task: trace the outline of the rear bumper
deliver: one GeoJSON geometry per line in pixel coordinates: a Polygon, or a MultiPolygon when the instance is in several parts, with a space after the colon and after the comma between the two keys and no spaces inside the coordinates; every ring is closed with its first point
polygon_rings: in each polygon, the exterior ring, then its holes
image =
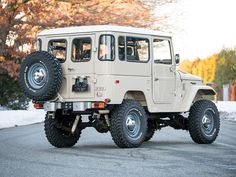
{"type": "Polygon", "coordinates": [[[51,102],[47,102],[43,104],[45,105],[43,106],[45,111],[52,112],[56,111],[58,109],[64,109],[76,111],[84,111],[88,109],[91,109],[92,107],[92,102],[67,102],[63,103],[51,102]]]}
{"type": "Polygon", "coordinates": [[[105,109],[107,105],[103,102],[92,102],[85,101],[81,102],[48,102],[44,103],[43,107],[45,111],[52,112],[56,111],[57,109],[70,110],[76,112],[82,112],[91,109],[105,109]]]}

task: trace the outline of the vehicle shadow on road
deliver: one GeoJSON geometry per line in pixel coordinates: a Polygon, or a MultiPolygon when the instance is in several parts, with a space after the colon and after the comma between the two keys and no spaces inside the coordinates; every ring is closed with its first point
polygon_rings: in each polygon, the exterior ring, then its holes
{"type": "MultiPolygon", "coordinates": [[[[134,149],[151,148],[166,147],[172,146],[176,146],[181,145],[179,146],[186,145],[196,145],[195,143],[190,141],[191,142],[183,141],[148,141],[150,142],[145,142],[138,148],[132,148],[134,149]]],[[[132,149],[130,148],[120,148],[116,146],[116,145],[111,142],[111,144],[98,144],[94,143],[94,144],[83,145],[77,144],[78,145],[72,148],[80,150],[85,149],[132,149]]]]}
{"type": "Polygon", "coordinates": [[[144,142],[140,147],[136,148],[120,148],[116,146],[113,142],[104,144],[105,143],[100,144],[96,143],[92,144],[84,144],[80,145],[79,142],[76,146],[69,148],[59,148],[61,149],[55,148],[48,148],[51,150],[67,150],[78,151],[97,150],[123,150],[128,149],[132,150],[139,149],[156,149],[166,147],[173,147],[186,145],[190,146],[194,146],[198,145],[192,142],[180,141],[150,141],[148,142],[144,142]]]}
{"type": "Polygon", "coordinates": [[[204,145],[200,145],[190,141],[156,141],[152,140],[154,141],[145,142],[138,148],[118,148],[112,141],[104,143],[105,142],[98,143],[98,142],[86,144],[79,144],[79,143],[75,146],[71,148],[55,148],[53,147],[43,150],[44,153],[59,156],[64,156],[68,158],[73,157],[78,157],[82,159],[86,158],[93,159],[108,160],[134,160],[132,161],[141,160],[155,160],[165,158],[168,153],[171,156],[181,156],[184,154],[188,154],[192,157],[195,153],[204,153],[206,148],[209,150],[212,149],[218,149],[218,144],[204,145]]]}

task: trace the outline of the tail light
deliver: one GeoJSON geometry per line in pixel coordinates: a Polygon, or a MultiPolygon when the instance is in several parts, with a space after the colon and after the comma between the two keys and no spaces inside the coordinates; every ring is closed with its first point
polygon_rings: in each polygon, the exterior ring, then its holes
{"type": "Polygon", "coordinates": [[[97,108],[101,109],[105,108],[105,103],[103,102],[95,102],[97,103],[92,103],[92,108],[99,109],[97,108]]]}
{"type": "Polygon", "coordinates": [[[36,103],[36,101],[32,100],[33,105],[35,109],[43,109],[43,105],[44,104],[36,103]]]}

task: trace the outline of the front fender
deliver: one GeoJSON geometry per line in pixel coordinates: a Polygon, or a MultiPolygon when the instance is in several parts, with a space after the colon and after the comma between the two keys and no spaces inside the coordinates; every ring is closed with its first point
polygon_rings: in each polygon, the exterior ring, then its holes
{"type": "Polygon", "coordinates": [[[196,85],[197,86],[193,86],[189,87],[184,96],[183,101],[181,106],[181,110],[188,111],[190,110],[190,108],[194,102],[196,98],[201,97],[203,95],[216,95],[216,91],[211,87],[210,86],[196,85]]]}

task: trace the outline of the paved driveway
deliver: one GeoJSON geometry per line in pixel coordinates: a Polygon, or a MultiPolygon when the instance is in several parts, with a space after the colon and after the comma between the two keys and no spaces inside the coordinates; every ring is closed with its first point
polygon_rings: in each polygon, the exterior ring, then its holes
{"type": "Polygon", "coordinates": [[[140,148],[134,149],[120,149],[116,147],[111,138],[110,133],[104,134],[99,134],[92,128],[88,128],[82,132],[82,136],[78,143],[73,148],[59,149],[52,147],[46,140],[43,130],[43,124],[38,124],[0,130],[0,177],[26,177],[30,176],[39,177],[68,177],[72,176],[79,177],[85,177],[90,176],[103,177],[107,176],[112,177],[120,176],[121,177],[147,177],[151,176],[156,177],[164,177],[168,176],[179,177],[225,177],[236,177],[236,122],[222,121],[221,131],[219,136],[215,143],[211,145],[200,145],[193,143],[187,131],[175,130],[170,128],[166,128],[161,131],[157,131],[153,139],[149,142],[143,144],[140,148]]]}

